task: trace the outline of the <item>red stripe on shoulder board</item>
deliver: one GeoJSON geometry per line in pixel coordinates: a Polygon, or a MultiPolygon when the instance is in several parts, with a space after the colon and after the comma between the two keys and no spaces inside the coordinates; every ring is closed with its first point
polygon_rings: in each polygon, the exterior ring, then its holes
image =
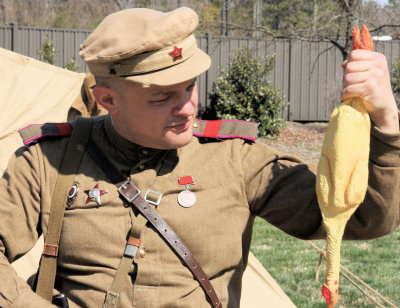
{"type": "Polygon", "coordinates": [[[67,122],[63,123],[54,123],[54,124],[57,128],[61,136],[70,136],[72,132],[72,126],[67,122]]]}
{"type": "Polygon", "coordinates": [[[223,120],[213,120],[211,121],[207,121],[207,122],[202,134],[202,137],[216,138],[218,134],[222,121],[223,120]]]}

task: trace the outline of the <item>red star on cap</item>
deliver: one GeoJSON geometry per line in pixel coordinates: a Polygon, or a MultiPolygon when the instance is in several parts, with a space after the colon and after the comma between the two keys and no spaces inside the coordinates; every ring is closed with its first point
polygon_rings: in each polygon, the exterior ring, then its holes
{"type": "Polygon", "coordinates": [[[177,59],[182,59],[182,48],[178,48],[177,46],[174,46],[174,50],[168,54],[171,56],[172,56],[174,61],[179,60],[177,59]]]}
{"type": "Polygon", "coordinates": [[[94,201],[99,205],[101,205],[100,197],[108,192],[104,190],[100,190],[98,184],[96,184],[95,187],[90,190],[86,190],[84,191],[87,195],[88,193],[88,197],[85,204],[89,203],[90,201],[94,201]]]}

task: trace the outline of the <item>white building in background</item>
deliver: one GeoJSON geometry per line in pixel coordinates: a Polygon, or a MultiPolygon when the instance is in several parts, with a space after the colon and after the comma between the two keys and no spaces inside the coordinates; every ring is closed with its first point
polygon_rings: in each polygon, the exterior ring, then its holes
{"type": "Polygon", "coordinates": [[[372,36],[372,39],[376,41],[385,41],[392,40],[392,37],[390,36],[372,36]]]}

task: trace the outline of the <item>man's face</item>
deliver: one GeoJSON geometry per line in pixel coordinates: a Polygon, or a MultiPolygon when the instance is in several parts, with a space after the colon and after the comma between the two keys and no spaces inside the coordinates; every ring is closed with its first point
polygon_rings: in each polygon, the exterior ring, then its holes
{"type": "Polygon", "coordinates": [[[173,149],[181,147],[189,143],[192,137],[192,130],[193,124],[197,111],[198,99],[197,88],[195,80],[190,80],[182,83],[170,86],[159,86],[143,87],[139,84],[128,82],[117,93],[114,101],[115,107],[110,113],[112,117],[114,126],[118,133],[126,139],[137,144],[147,147],[161,149],[173,149]]]}

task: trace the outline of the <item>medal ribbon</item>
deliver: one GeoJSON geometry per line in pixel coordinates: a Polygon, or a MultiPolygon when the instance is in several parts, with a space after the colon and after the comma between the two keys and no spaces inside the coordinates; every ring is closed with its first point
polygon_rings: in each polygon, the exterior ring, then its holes
{"type": "Polygon", "coordinates": [[[186,177],[182,177],[178,178],[178,184],[182,186],[190,185],[194,185],[195,183],[192,176],[184,176],[186,177]]]}

